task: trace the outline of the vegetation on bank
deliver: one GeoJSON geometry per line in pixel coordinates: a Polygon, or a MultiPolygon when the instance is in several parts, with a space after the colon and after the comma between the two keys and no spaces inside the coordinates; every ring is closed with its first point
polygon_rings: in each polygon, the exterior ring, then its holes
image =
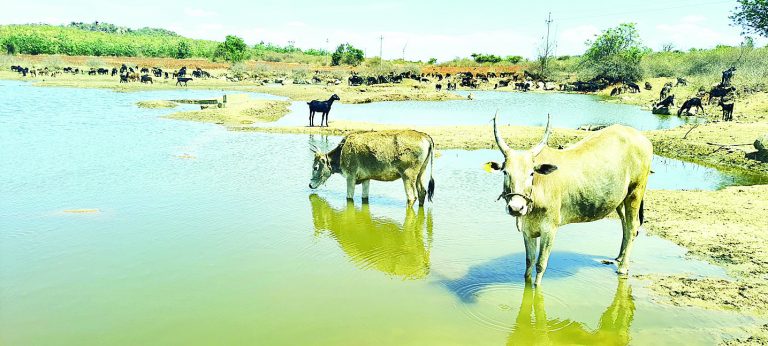
{"type": "MultiPolygon", "coordinates": [[[[225,57],[221,49],[221,43],[215,41],[185,38],[169,30],[152,28],[132,29],[97,22],[92,24],[74,23],[67,26],[59,26],[40,24],[12,25],[0,25],[0,51],[9,54],[37,54],[80,56],[106,56],[184,58],[198,57],[203,58],[225,57]]],[[[241,55],[242,59],[255,59],[280,62],[322,63],[327,60],[328,52],[316,49],[302,50],[291,45],[284,47],[262,42],[253,46],[245,46],[241,55]]]]}

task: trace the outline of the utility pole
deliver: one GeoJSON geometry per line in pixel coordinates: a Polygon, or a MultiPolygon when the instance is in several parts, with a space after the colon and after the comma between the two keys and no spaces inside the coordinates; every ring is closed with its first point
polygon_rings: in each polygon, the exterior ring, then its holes
{"type": "Polygon", "coordinates": [[[551,11],[550,13],[549,11],[547,20],[545,22],[547,25],[547,30],[545,47],[543,59],[541,66],[541,77],[544,77],[544,72],[546,69],[548,62],[548,58],[550,51],[550,44],[549,40],[550,34],[550,26],[553,21],[552,22],[551,15],[551,11]]]}
{"type": "Polygon", "coordinates": [[[380,36],[380,61],[383,60],[383,36],[384,35],[380,36]]]}
{"type": "Polygon", "coordinates": [[[405,52],[408,42],[406,42],[403,48],[402,53],[402,60],[405,61],[405,52]]]}

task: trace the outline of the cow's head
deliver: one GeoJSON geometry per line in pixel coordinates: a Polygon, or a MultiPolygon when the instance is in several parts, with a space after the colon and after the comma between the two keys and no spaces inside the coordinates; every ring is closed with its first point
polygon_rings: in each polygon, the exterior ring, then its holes
{"type": "Polygon", "coordinates": [[[551,131],[549,115],[545,132],[541,141],[531,149],[527,150],[513,150],[509,147],[501,136],[498,130],[495,115],[494,120],[494,134],[497,145],[504,156],[504,161],[501,165],[495,162],[488,162],[489,168],[504,172],[504,178],[503,191],[500,197],[506,201],[506,210],[510,215],[518,217],[526,215],[530,210],[533,204],[532,195],[533,181],[536,174],[545,175],[554,172],[558,167],[552,164],[545,163],[535,164],[534,158],[545,148],[551,131]]]}
{"type": "Polygon", "coordinates": [[[332,172],[331,161],[329,156],[327,153],[323,153],[316,149],[317,148],[312,147],[311,149],[314,153],[313,167],[312,176],[309,185],[310,189],[315,189],[325,183],[327,179],[331,176],[332,172]]]}
{"type": "Polygon", "coordinates": [[[335,100],[336,101],[340,100],[340,98],[337,94],[333,94],[331,97],[331,100],[335,100]]]}

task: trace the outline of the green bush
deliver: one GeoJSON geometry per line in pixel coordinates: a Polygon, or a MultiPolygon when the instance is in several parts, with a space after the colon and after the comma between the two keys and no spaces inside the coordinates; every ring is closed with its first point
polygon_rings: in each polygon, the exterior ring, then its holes
{"type": "Polygon", "coordinates": [[[361,64],[365,60],[363,51],[354,47],[350,43],[346,43],[338,46],[335,52],[331,56],[331,65],[335,66],[343,64],[357,66],[361,64]]]}
{"type": "Polygon", "coordinates": [[[641,61],[643,57],[649,50],[642,45],[637,31],[634,24],[626,23],[603,31],[594,41],[588,42],[589,47],[583,57],[584,67],[592,71],[593,79],[604,78],[611,82],[632,82],[640,80],[643,76],[641,61]]]}

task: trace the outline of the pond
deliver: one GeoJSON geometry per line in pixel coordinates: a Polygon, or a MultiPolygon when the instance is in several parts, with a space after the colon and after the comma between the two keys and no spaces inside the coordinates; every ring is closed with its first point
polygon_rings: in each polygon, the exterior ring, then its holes
{"type": "MultiPolygon", "coordinates": [[[[536,339],[650,343],[663,338],[667,344],[704,344],[716,342],[726,329],[738,335],[740,326],[755,322],[743,315],[667,305],[651,294],[639,279],[617,280],[614,266],[599,262],[617,255],[621,230],[616,220],[566,226],[558,235],[543,287],[535,291],[522,284],[524,252],[520,236],[496,199],[501,185],[501,175],[484,173],[480,167],[488,158],[497,159],[495,151],[446,151],[435,161],[436,199],[424,209],[405,210],[401,182],[371,184],[371,204],[346,203],[343,178],[333,177],[319,191],[307,189],[311,163],[310,142],[334,144],[338,138],[229,132],[218,126],[157,118],[169,110],[138,109],[133,103],[142,99],[158,99],[157,93],[117,93],[101,90],[34,87],[0,81],[0,155],[2,159],[0,187],[0,335],[7,344],[79,344],[88,339],[100,344],[483,344],[526,343],[536,339]]],[[[642,232],[635,245],[631,274],[676,273],[725,277],[721,268],[685,258],[685,249],[642,232]]],[[[163,98],[206,97],[205,92],[164,91],[163,98]]],[[[717,188],[723,181],[716,179],[688,188],[717,188]]]]}
{"type": "MultiPolygon", "coordinates": [[[[345,104],[344,100],[334,103],[330,115],[331,121],[340,120],[407,125],[481,125],[488,124],[498,109],[502,124],[533,126],[544,126],[548,112],[552,115],[555,127],[566,128],[577,128],[582,125],[619,123],[643,130],[673,128],[688,122],[695,122],[700,120],[694,117],[682,117],[663,115],[655,115],[636,106],[599,102],[599,97],[579,94],[474,91],[473,100],[380,102],[365,104],[345,104]]],[[[273,125],[308,125],[308,108],[305,102],[294,102],[291,107],[291,113],[273,125]]],[[[456,92],[465,97],[469,92],[456,92]]]]}

